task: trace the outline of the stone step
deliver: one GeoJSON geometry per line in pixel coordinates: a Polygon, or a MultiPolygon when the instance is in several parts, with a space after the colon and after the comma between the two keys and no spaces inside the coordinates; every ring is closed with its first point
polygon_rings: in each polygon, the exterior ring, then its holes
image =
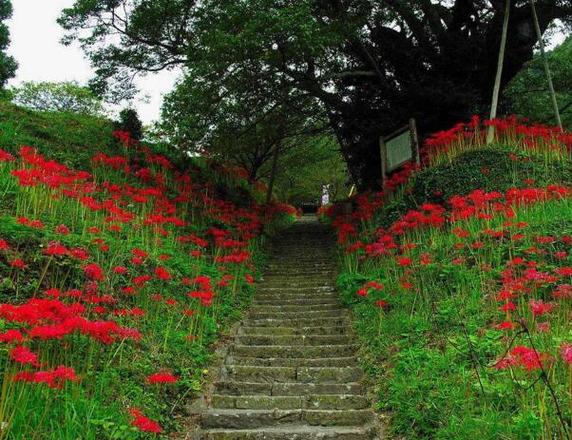
{"type": "Polygon", "coordinates": [[[213,395],[211,402],[212,408],[229,409],[326,409],[330,410],[361,409],[369,408],[369,402],[364,396],[356,395],[319,395],[297,396],[269,396],[257,395],[243,396],[213,395]]]}
{"type": "Polygon", "coordinates": [[[246,430],[235,430],[217,429],[207,430],[200,433],[200,440],[373,440],[379,438],[372,427],[312,427],[305,425],[289,425],[285,428],[270,428],[246,430]]]}
{"type": "Polygon", "coordinates": [[[253,313],[285,313],[290,312],[297,313],[301,312],[328,311],[336,310],[337,311],[343,311],[348,309],[341,306],[340,303],[326,304],[293,304],[278,305],[267,305],[253,304],[249,310],[253,313]]]}
{"type": "Polygon", "coordinates": [[[282,293],[305,294],[309,292],[313,293],[320,292],[330,292],[334,293],[336,290],[333,285],[329,286],[323,286],[316,288],[312,289],[308,289],[303,287],[275,287],[267,286],[263,284],[259,284],[257,287],[257,295],[263,293],[270,293],[278,291],[282,293]]]}
{"type": "Polygon", "coordinates": [[[292,299],[288,297],[279,296],[268,299],[261,298],[257,296],[253,302],[253,306],[257,306],[266,305],[270,306],[277,305],[281,306],[294,305],[302,306],[321,305],[327,306],[332,305],[340,305],[337,296],[324,296],[320,295],[313,296],[302,296],[296,299],[292,299]]]}
{"type": "Polygon", "coordinates": [[[337,326],[349,326],[349,319],[346,313],[345,316],[341,316],[324,318],[300,318],[278,319],[269,318],[261,319],[251,318],[244,321],[245,326],[250,327],[299,327],[322,326],[326,327],[337,326]]]}
{"type": "Polygon", "coordinates": [[[232,365],[225,365],[223,368],[223,374],[229,381],[256,382],[289,382],[312,383],[318,384],[325,383],[336,383],[357,382],[362,376],[362,371],[357,367],[276,367],[254,366],[232,365]]]}
{"type": "Polygon", "coordinates": [[[323,358],[262,358],[250,357],[228,356],[225,361],[228,364],[251,366],[287,367],[300,367],[304,366],[313,367],[340,367],[357,366],[357,358],[354,356],[341,357],[323,358]]]}
{"type": "Polygon", "coordinates": [[[255,301],[290,301],[294,302],[298,301],[315,300],[335,302],[339,303],[339,294],[332,292],[315,292],[297,293],[295,294],[278,290],[270,293],[257,293],[254,298],[255,301]]]}
{"type": "Polygon", "coordinates": [[[306,346],[335,345],[345,345],[353,343],[353,337],[346,335],[255,335],[241,335],[236,338],[237,343],[241,345],[251,345],[258,346],[262,345],[299,346],[297,345],[306,346]]]}
{"type": "Polygon", "coordinates": [[[294,346],[262,345],[258,346],[252,345],[245,345],[235,344],[230,349],[231,354],[236,356],[269,358],[286,357],[313,358],[345,357],[354,355],[357,350],[357,345],[332,345],[310,346],[294,346]]]}
{"type": "Polygon", "coordinates": [[[238,335],[260,336],[275,335],[340,335],[350,333],[350,327],[346,325],[337,325],[335,326],[321,326],[299,327],[265,327],[257,326],[249,327],[243,326],[239,328],[238,335]]]}
{"type": "Polygon", "coordinates": [[[340,307],[335,310],[314,310],[295,312],[264,312],[250,311],[247,316],[251,319],[294,319],[333,318],[342,316],[347,313],[347,309],[340,307]]]}
{"type": "Polygon", "coordinates": [[[267,382],[263,383],[259,382],[243,382],[235,381],[221,380],[214,383],[215,394],[240,396],[247,395],[288,396],[323,395],[363,395],[363,388],[361,384],[356,382],[340,384],[341,383],[325,383],[321,384],[309,383],[283,382],[277,382],[273,383],[267,382]]]}
{"type": "Polygon", "coordinates": [[[371,410],[311,410],[307,409],[289,410],[252,410],[230,409],[209,409],[202,414],[202,427],[207,429],[211,428],[242,429],[259,429],[263,427],[305,424],[312,426],[358,426],[371,423],[373,418],[371,410]]]}

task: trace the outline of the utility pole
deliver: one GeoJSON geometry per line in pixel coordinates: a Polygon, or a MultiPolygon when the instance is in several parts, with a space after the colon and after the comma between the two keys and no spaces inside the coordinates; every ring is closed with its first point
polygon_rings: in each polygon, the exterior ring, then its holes
{"type": "MultiPolygon", "coordinates": [[[[503,25],[498,59],[496,76],[494,86],[489,120],[493,121],[497,115],[498,100],[500,92],[500,87],[502,75],[505,54],[510,8],[510,0],[505,0],[505,7],[503,25]]],[[[494,125],[490,125],[488,128],[486,143],[487,145],[491,144],[494,139],[494,134],[495,130],[494,125]]]]}
{"type": "Polygon", "coordinates": [[[539,42],[541,57],[543,62],[545,73],[547,79],[549,91],[557,124],[561,131],[563,131],[563,128],[560,114],[557,99],[554,88],[552,78],[551,72],[549,67],[548,60],[546,55],[545,50],[543,39],[540,28],[537,14],[535,4],[535,0],[530,0],[531,7],[533,20],[536,33],[539,42]]]}

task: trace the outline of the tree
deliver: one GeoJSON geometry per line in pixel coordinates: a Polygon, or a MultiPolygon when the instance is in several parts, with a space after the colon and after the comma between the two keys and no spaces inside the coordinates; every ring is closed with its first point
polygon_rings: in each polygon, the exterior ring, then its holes
{"type": "Polygon", "coordinates": [[[280,199],[295,205],[320,200],[323,185],[329,185],[330,200],[339,200],[347,197],[350,189],[347,167],[340,154],[338,144],[332,133],[300,138],[298,147],[287,151],[281,158],[281,165],[276,180],[276,192],[280,195],[280,199]]]}
{"type": "Polygon", "coordinates": [[[93,94],[89,88],[80,85],[76,82],[25,82],[12,90],[14,103],[37,111],[49,111],[68,112],[93,115],[101,115],[103,111],[102,101],[93,94]]]}
{"type": "Polygon", "coordinates": [[[136,110],[131,108],[126,108],[121,110],[119,114],[119,120],[115,124],[116,129],[124,131],[130,133],[132,139],[141,140],[143,136],[143,124],[139,118],[138,114],[136,110]]]}
{"type": "MultiPolygon", "coordinates": [[[[501,0],[454,0],[436,3],[429,0],[254,0],[238,2],[231,0],[76,0],[74,7],[64,10],[60,22],[69,32],[67,41],[78,39],[98,70],[97,85],[117,84],[125,91],[133,72],[149,72],[181,66],[185,69],[187,88],[207,90],[214,94],[209,104],[245,109],[248,103],[259,103],[261,108],[272,107],[281,95],[275,91],[285,86],[290,93],[304,97],[303,104],[313,108],[320,107],[336,137],[353,178],[361,189],[380,185],[378,138],[413,116],[418,120],[422,133],[444,128],[488,107],[495,71],[505,2],[501,0]]],[[[511,0],[511,8],[502,89],[530,58],[536,41],[528,0],[511,0]]],[[[542,32],[558,18],[569,27],[572,20],[572,5],[569,0],[538,0],[537,9],[542,32]]],[[[189,120],[198,114],[187,106],[189,120]]]]}
{"type": "Polygon", "coordinates": [[[12,15],[12,6],[10,0],[0,0],[0,90],[4,87],[9,79],[14,77],[18,66],[13,57],[7,55],[5,51],[10,42],[8,27],[2,22],[11,17],[12,15]]]}
{"type": "MultiPolygon", "coordinates": [[[[554,125],[556,123],[549,95],[546,78],[540,57],[536,55],[515,77],[506,88],[504,105],[509,112],[536,122],[545,123],[554,125]]],[[[552,74],[561,114],[563,125],[568,130],[572,129],[572,92],[569,85],[572,84],[572,38],[569,38],[559,46],[547,54],[548,60],[552,74]]]]}

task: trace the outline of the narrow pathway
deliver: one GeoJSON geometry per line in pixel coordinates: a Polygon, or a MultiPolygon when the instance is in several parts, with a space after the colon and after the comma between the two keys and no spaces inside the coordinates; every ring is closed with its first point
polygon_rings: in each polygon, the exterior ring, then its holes
{"type": "Polygon", "coordinates": [[[358,366],[347,310],[341,306],[334,288],[336,261],[333,237],[326,228],[318,223],[313,216],[305,216],[275,240],[264,277],[258,284],[254,302],[229,349],[218,379],[214,385],[209,407],[201,413],[201,428],[196,438],[203,440],[307,440],[319,439],[360,440],[380,438],[374,427],[375,416],[360,384],[362,372],[358,366]]]}

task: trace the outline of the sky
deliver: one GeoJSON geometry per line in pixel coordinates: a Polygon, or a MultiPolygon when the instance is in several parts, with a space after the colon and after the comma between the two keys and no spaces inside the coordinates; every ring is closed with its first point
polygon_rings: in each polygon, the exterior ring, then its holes
{"type": "MultiPolygon", "coordinates": [[[[12,0],[14,12],[12,18],[7,23],[10,29],[11,44],[8,51],[17,61],[19,65],[15,78],[9,81],[9,85],[15,86],[25,81],[75,81],[84,84],[93,76],[93,72],[81,49],[77,45],[65,47],[59,42],[65,31],[55,22],[61,10],[72,5],[75,0],[12,0]]],[[[178,75],[176,72],[162,72],[138,79],[138,84],[141,91],[140,95],[133,103],[144,123],[149,123],[159,118],[162,98],[165,93],[171,90],[178,75]],[[150,102],[143,102],[146,95],[150,102]]]]}

